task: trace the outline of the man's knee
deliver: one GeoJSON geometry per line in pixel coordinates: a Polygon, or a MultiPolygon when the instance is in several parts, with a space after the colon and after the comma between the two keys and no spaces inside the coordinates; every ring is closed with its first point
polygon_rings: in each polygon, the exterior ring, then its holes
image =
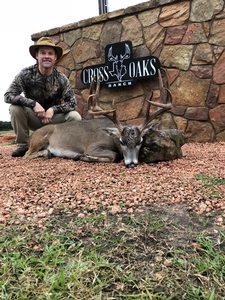
{"type": "Polygon", "coordinates": [[[24,113],[23,107],[21,106],[15,105],[11,105],[9,109],[11,117],[17,116],[22,114],[20,113],[24,113]]]}
{"type": "Polygon", "coordinates": [[[67,113],[66,119],[66,123],[68,121],[80,121],[82,119],[80,114],[76,111],[69,111],[71,112],[67,113]]]}
{"type": "Polygon", "coordinates": [[[28,107],[16,105],[12,105],[9,107],[9,111],[12,119],[12,117],[18,118],[19,117],[24,117],[24,116],[28,117],[30,115],[34,115],[33,109],[28,107]]]}

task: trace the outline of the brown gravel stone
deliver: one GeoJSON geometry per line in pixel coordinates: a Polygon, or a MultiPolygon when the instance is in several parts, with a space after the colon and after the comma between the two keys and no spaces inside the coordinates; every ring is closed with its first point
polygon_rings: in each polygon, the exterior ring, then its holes
{"type": "Polygon", "coordinates": [[[10,222],[14,223],[27,219],[32,220],[46,219],[51,215],[62,211],[81,215],[101,210],[115,214],[123,212],[132,213],[148,206],[163,206],[167,207],[173,204],[183,205],[188,210],[200,214],[215,213],[215,221],[217,225],[224,226],[225,210],[225,174],[224,170],[225,162],[225,143],[217,143],[193,144],[186,144],[182,147],[183,157],[177,160],[155,164],[139,164],[136,168],[130,169],[126,168],[123,162],[116,164],[75,162],[71,160],[56,158],[49,160],[44,160],[40,158],[29,161],[11,157],[11,153],[16,146],[6,146],[0,147],[0,223],[10,222]]]}

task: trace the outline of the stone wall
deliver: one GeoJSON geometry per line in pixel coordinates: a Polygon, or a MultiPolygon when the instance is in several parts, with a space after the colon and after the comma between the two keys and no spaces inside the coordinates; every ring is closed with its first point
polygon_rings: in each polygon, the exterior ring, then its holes
{"type": "MultiPolygon", "coordinates": [[[[83,67],[104,63],[105,57],[104,51],[106,45],[127,40],[131,41],[133,45],[133,58],[151,55],[157,56],[161,63],[162,67],[166,68],[168,73],[173,97],[173,103],[174,107],[172,111],[163,115],[161,128],[177,128],[184,132],[189,142],[203,142],[225,141],[225,9],[224,0],[188,0],[184,1],[168,0],[151,0],[137,5],[66,25],[59,28],[55,28],[31,35],[34,42],[42,36],[49,36],[64,49],[64,56],[58,63],[58,68],[69,77],[76,93],[80,111],[84,118],[89,118],[86,109],[86,102],[88,94],[88,88],[81,83],[80,74],[83,67]]],[[[119,119],[132,123],[139,123],[143,117],[142,108],[145,97],[147,85],[154,90],[154,97],[156,101],[159,95],[157,78],[145,80],[141,80],[133,87],[110,89],[102,89],[100,97],[103,107],[109,107],[111,102],[115,97],[119,119]]]]}

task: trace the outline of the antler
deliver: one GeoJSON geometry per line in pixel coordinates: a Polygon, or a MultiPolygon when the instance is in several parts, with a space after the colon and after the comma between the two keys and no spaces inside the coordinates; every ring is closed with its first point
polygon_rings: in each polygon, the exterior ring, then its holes
{"type": "Polygon", "coordinates": [[[147,103],[146,108],[146,113],[145,118],[143,122],[139,127],[141,132],[142,131],[143,131],[148,124],[154,119],[158,116],[166,111],[171,109],[172,107],[172,95],[169,89],[169,84],[168,77],[167,73],[165,69],[161,69],[165,72],[166,76],[166,85],[168,86],[164,87],[164,86],[160,69],[158,69],[159,82],[160,94],[160,103],[155,102],[151,101],[153,94],[152,90],[150,96],[149,94],[149,99],[146,99],[147,103]],[[150,105],[157,106],[158,108],[156,111],[149,115],[150,105]]]}
{"type": "Polygon", "coordinates": [[[115,99],[113,99],[112,104],[112,109],[110,110],[104,110],[100,107],[99,102],[100,83],[101,75],[100,75],[97,80],[96,90],[94,94],[94,86],[95,78],[93,78],[91,83],[90,86],[88,101],[88,112],[96,116],[103,115],[105,116],[113,122],[121,133],[123,130],[123,126],[120,122],[117,116],[115,106],[115,99]]]}
{"type": "Polygon", "coordinates": [[[112,61],[117,62],[118,60],[118,55],[114,56],[113,57],[112,50],[112,46],[111,46],[108,52],[108,59],[110,62],[114,62],[112,61]]]}
{"type": "Polygon", "coordinates": [[[130,58],[130,49],[127,43],[125,43],[125,51],[124,55],[120,54],[120,59],[122,62],[125,58],[126,59],[130,58]]]}

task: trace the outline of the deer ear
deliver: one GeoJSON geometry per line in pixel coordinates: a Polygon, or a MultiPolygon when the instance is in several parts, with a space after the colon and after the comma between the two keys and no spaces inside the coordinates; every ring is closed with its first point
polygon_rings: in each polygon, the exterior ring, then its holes
{"type": "Polygon", "coordinates": [[[112,128],[114,127],[110,128],[108,128],[110,127],[106,128],[101,129],[106,132],[109,136],[111,136],[115,137],[120,138],[120,130],[119,132],[118,128],[112,128]]]}
{"type": "Polygon", "coordinates": [[[141,134],[142,138],[145,134],[148,134],[156,130],[157,128],[161,123],[161,121],[157,121],[159,122],[154,122],[150,123],[142,130],[141,134]]]}

